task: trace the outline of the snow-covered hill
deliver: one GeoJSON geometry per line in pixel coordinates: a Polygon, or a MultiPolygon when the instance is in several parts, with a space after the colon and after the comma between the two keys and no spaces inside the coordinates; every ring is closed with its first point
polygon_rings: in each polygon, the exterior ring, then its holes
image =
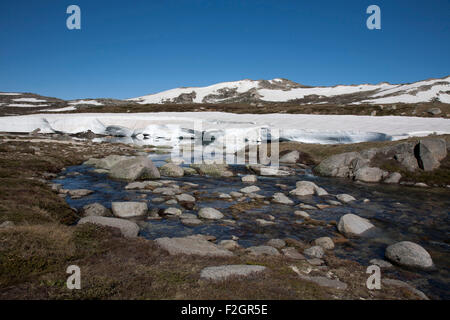
{"type": "Polygon", "coordinates": [[[260,102],[286,102],[291,101],[301,103],[324,103],[357,104],[366,103],[375,104],[404,103],[414,103],[436,101],[444,103],[450,103],[450,76],[443,78],[426,80],[408,84],[396,84],[382,83],[374,85],[370,84],[352,85],[340,85],[332,87],[312,87],[304,86],[286,79],[258,80],[245,80],[220,83],[205,87],[188,87],[178,88],[130,99],[128,100],[142,104],[161,103],[207,103],[260,102]]]}

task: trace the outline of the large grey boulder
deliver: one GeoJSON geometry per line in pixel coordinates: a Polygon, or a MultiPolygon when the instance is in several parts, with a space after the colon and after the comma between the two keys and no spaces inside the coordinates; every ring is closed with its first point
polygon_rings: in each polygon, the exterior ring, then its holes
{"type": "Polygon", "coordinates": [[[314,169],[315,172],[323,176],[347,177],[351,176],[351,171],[350,167],[355,160],[364,160],[360,153],[356,152],[350,152],[331,156],[325,159],[317,166],[314,169]]]}
{"type": "Polygon", "coordinates": [[[124,160],[117,163],[110,169],[109,175],[111,178],[132,181],[139,179],[160,179],[160,174],[158,170],[154,165],[150,158],[143,156],[139,157],[136,157],[124,160]]]}
{"type": "Polygon", "coordinates": [[[294,164],[300,159],[300,155],[299,151],[295,150],[293,150],[283,155],[279,158],[279,162],[281,163],[285,163],[294,164]]]}
{"type": "Polygon", "coordinates": [[[360,168],[355,172],[355,180],[365,182],[378,182],[388,175],[388,173],[387,172],[376,167],[366,167],[368,166],[360,168]]]}
{"type": "Polygon", "coordinates": [[[143,202],[133,202],[129,201],[131,202],[112,202],[111,207],[112,207],[112,211],[115,216],[122,218],[126,218],[142,216],[148,213],[148,208],[147,203],[143,202]]]}
{"type": "Polygon", "coordinates": [[[395,263],[402,266],[416,268],[422,268],[424,269],[433,267],[433,262],[431,257],[427,251],[424,248],[417,244],[409,241],[402,241],[389,246],[387,248],[385,252],[386,258],[395,263]]]}
{"type": "Polygon", "coordinates": [[[346,203],[357,200],[352,196],[347,194],[339,194],[335,196],[337,197],[336,198],[340,201],[346,203]]]}
{"type": "Polygon", "coordinates": [[[248,276],[252,274],[257,273],[264,271],[267,267],[255,265],[225,265],[221,266],[208,267],[203,269],[200,274],[200,278],[208,280],[223,280],[235,276],[239,276],[243,277],[248,276]]]}
{"type": "Polygon", "coordinates": [[[425,171],[432,171],[440,166],[440,161],[447,156],[447,152],[446,141],[443,139],[424,139],[419,142],[418,146],[419,166],[425,171]]]}
{"type": "Polygon", "coordinates": [[[257,174],[261,176],[286,176],[295,174],[295,170],[292,170],[291,168],[275,166],[267,166],[261,165],[257,164],[259,165],[249,165],[248,168],[257,174]]]}
{"type": "Polygon", "coordinates": [[[346,214],[340,218],[338,225],[338,230],[343,234],[348,237],[359,236],[375,227],[370,223],[370,221],[364,218],[362,218],[354,214],[346,214]]]}
{"type": "Polygon", "coordinates": [[[182,237],[176,238],[171,238],[165,237],[156,239],[155,242],[163,249],[167,251],[172,255],[182,254],[191,255],[207,256],[216,257],[229,257],[234,255],[231,251],[221,248],[213,243],[209,241],[204,237],[200,235],[195,235],[193,236],[182,237]]]}
{"type": "Polygon", "coordinates": [[[162,176],[175,177],[180,177],[184,176],[184,169],[179,166],[173,163],[167,163],[159,168],[160,173],[162,176]]]}
{"type": "Polygon", "coordinates": [[[104,217],[112,216],[112,215],[109,209],[108,209],[101,204],[99,203],[92,203],[84,206],[82,210],[84,216],[106,216],[104,217]]]}
{"type": "Polygon", "coordinates": [[[78,224],[90,223],[98,225],[110,227],[119,229],[124,237],[131,238],[137,237],[139,230],[138,225],[134,222],[123,219],[107,217],[93,216],[89,216],[83,218],[79,220],[78,224]]]}
{"type": "Polygon", "coordinates": [[[201,208],[198,213],[198,216],[205,219],[215,220],[216,219],[220,219],[224,217],[222,213],[219,211],[213,208],[205,207],[207,208],[201,208]]]}

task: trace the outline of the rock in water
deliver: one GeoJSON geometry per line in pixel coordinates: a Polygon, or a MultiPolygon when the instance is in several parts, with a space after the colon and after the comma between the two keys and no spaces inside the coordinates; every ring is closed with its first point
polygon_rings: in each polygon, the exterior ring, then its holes
{"type": "Polygon", "coordinates": [[[172,255],[180,254],[193,255],[205,256],[220,257],[228,257],[233,256],[233,253],[228,250],[221,248],[214,244],[206,240],[205,236],[197,235],[180,238],[171,238],[165,237],[156,239],[155,242],[163,249],[167,251],[172,255]]]}
{"type": "Polygon", "coordinates": [[[370,220],[365,219],[353,214],[347,214],[342,216],[339,222],[338,226],[338,230],[342,233],[347,237],[358,236],[371,229],[375,226],[368,221],[370,220]]]}
{"type": "Polygon", "coordinates": [[[120,229],[121,232],[124,237],[131,238],[137,237],[139,231],[139,227],[136,223],[123,219],[106,217],[94,216],[88,216],[90,217],[85,217],[79,220],[78,224],[91,223],[103,226],[111,227],[120,229]]]}
{"type": "Polygon", "coordinates": [[[256,256],[263,255],[276,256],[280,255],[280,254],[277,249],[271,246],[266,246],[262,245],[260,246],[254,246],[247,248],[247,252],[248,251],[250,255],[254,255],[256,256]]]}
{"type": "Polygon", "coordinates": [[[346,203],[357,200],[352,196],[347,194],[338,194],[340,195],[336,195],[336,198],[340,201],[346,203]]]}
{"type": "Polygon", "coordinates": [[[256,192],[260,191],[260,188],[256,186],[252,185],[253,186],[250,186],[240,189],[240,192],[247,194],[256,192]]]}
{"type": "Polygon", "coordinates": [[[273,195],[272,202],[280,204],[284,204],[289,205],[293,204],[294,202],[285,195],[282,193],[276,193],[273,195]]]}
{"type": "Polygon", "coordinates": [[[209,267],[205,268],[201,271],[200,278],[210,280],[223,280],[233,276],[248,276],[251,274],[258,273],[263,271],[267,268],[263,266],[253,265],[225,265],[219,266],[209,267]]]}
{"type": "Polygon", "coordinates": [[[123,218],[127,218],[141,216],[145,215],[148,211],[147,203],[143,202],[114,202],[111,204],[112,208],[113,214],[118,217],[123,218]]]}
{"type": "Polygon", "coordinates": [[[427,269],[433,267],[433,262],[431,257],[427,251],[424,248],[417,244],[409,241],[403,241],[394,244],[387,247],[385,254],[388,259],[393,262],[399,265],[407,267],[427,269]]]}
{"type": "Polygon", "coordinates": [[[198,216],[205,219],[220,219],[224,217],[222,213],[219,211],[213,208],[201,208],[198,213],[198,216]]]}
{"type": "Polygon", "coordinates": [[[158,170],[154,165],[150,158],[144,156],[142,157],[137,157],[124,160],[117,163],[110,169],[109,175],[111,178],[132,181],[139,179],[160,179],[160,174],[158,170]]]}
{"type": "Polygon", "coordinates": [[[323,249],[330,250],[334,249],[334,244],[333,240],[329,237],[321,237],[314,240],[314,244],[323,248],[323,249]]]}
{"type": "Polygon", "coordinates": [[[424,171],[432,171],[440,166],[440,161],[446,157],[447,155],[446,141],[443,139],[425,139],[420,141],[418,145],[419,165],[424,171]]]}
{"type": "Polygon", "coordinates": [[[257,182],[257,178],[256,175],[246,175],[241,178],[242,182],[247,183],[255,183],[257,182]]]}
{"type": "Polygon", "coordinates": [[[180,177],[184,176],[184,172],[183,168],[182,168],[177,165],[173,163],[169,163],[160,167],[160,173],[162,176],[175,177],[180,177]]]}

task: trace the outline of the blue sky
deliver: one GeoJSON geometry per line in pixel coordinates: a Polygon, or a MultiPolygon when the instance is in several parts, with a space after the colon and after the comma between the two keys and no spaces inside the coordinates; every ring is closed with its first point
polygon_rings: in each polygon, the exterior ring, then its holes
{"type": "Polygon", "coordinates": [[[218,82],[245,79],[268,79],[283,77],[306,85],[326,85],[389,82],[393,83],[410,82],[450,74],[450,0],[414,1],[346,0],[341,1],[259,0],[137,0],[133,1],[103,0],[37,0],[0,1],[0,91],[25,91],[67,99],[104,97],[125,98],[143,95],[181,86],[204,86],[218,82]],[[366,25],[366,7],[376,3],[381,9],[382,30],[367,30],[366,25]],[[71,3],[81,7],[81,30],[67,30],[66,25],[66,9],[71,3]]]}

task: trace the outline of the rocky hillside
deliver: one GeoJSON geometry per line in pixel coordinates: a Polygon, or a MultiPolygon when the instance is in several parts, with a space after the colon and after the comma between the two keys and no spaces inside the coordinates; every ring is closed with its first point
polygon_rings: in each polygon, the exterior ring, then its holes
{"type": "Polygon", "coordinates": [[[315,87],[305,86],[286,79],[258,80],[244,80],[232,82],[224,82],[205,87],[188,87],[178,88],[130,99],[141,104],[176,103],[235,103],[294,102],[300,104],[320,104],[325,103],[348,104],[381,104],[404,103],[437,102],[450,103],[450,76],[439,79],[431,79],[408,84],[396,84],[382,83],[374,85],[370,84],[352,85],[340,85],[332,87],[315,87]]]}

